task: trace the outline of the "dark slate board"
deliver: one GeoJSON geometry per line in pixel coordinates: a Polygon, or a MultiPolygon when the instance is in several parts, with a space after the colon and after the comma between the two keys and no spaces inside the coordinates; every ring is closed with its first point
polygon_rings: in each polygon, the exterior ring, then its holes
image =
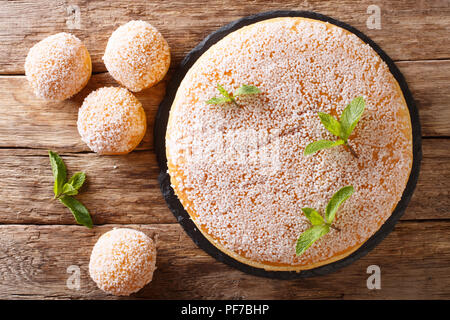
{"type": "Polygon", "coordinates": [[[242,271],[253,275],[279,279],[291,279],[322,275],[337,271],[364,256],[385,238],[394,228],[395,224],[403,214],[411,198],[418,179],[422,155],[421,146],[421,130],[417,108],[403,76],[389,56],[374,42],[360,31],[342,22],[321,14],[307,11],[270,11],[242,18],[231,23],[210,34],[189,53],[183,60],[168,84],[165,97],[161,103],[155,120],[154,133],[155,150],[160,168],[160,173],[158,178],[163,195],[170,209],[184,229],[197,245],[217,260],[225,263],[242,271]],[[178,87],[187,72],[197,59],[209,48],[228,34],[244,26],[275,17],[304,17],[328,22],[350,31],[367,43],[376,51],[385,62],[401,87],[410,112],[413,138],[413,165],[408,182],[401,199],[390,217],[375,234],[356,251],[345,258],[335,262],[316,268],[299,272],[291,271],[267,271],[263,269],[251,267],[238,261],[223,253],[208,241],[196,227],[178,199],[170,185],[170,178],[167,172],[167,164],[165,150],[165,135],[170,109],[178,87]]]}

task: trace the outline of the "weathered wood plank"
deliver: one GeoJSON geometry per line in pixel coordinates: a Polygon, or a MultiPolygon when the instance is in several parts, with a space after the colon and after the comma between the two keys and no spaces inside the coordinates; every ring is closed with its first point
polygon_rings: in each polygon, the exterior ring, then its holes
{"type": "MultiPolygon", "coordinates": [[[[86,87],[78,94],[71,99],[60,102],[49,102],[36,98],[26,80],[23,76],[4,77],[0,76],[0,137],[1,135],[0,147],[51,148],[70,151],[89,151],[88,147],[82,141],[78,133],[77,124],[78,110],[86,96],[95,89],[106,86],[119,86],[108,73],[94,75],[86,87]]],[[[135,94],[142,104],[147,115],[148,127],[145,137],[137,149],[150,149],[153,145],[153,125],[158,107],[165,93],[166,82],[164,81],[146,91],[135,94]]]]}
{"type": "MultiPolygon", "coordinates": [[[[159,189],[157,180],[158,168],[155,155],[150,151],[138,151],[125,156],[101,156],[91,153],[61,153],[70,173],[83,170],[87,173],[88,181],[78,198],[90,209],[95,224],[117,223],[121,224],[134,223],[144,224],[151,223],[176,223],[175,219],[167,207],[159,189]]],[[[69,211],[56,201],[51,201],[53,179],[46,150],[31,150],[1,149],[0,154],[0,179],[2,187],[0,189],[0,223],[37,224],[75,224],[69,211]]],[[[424,139],[423,144],[424,157],[418,185],[411,202],[402,219],[406,220],[417,219],[450,219],[450,139],[424,139]]]]}
{"type": "MultiPolygon", "coordinates": [[[[157,236],[157,268],[152,282],[131,298],[141,299],[290,299],[334,298],[353,299],[450,299],[450,277],[448,270],[450,259],[450,222],[401,222],[385,240],[367,256],[333,274],[321,277],[285,281],[259,278],[241,272],[216,261],[200,249],[191,241],[178,224],[161,225],[129,225],[153,237],[157,236]],[[366,272],[369,265],[378,265],[381,269],[381,290],[368,290],[366,284],[368,276],[366,272]]],[[[75,226],[0,226],[1,239],[0,246],[0,299],[51,299],[70,298],[93,299],[115,299],[96,288],[88,273],[89,256],[96,239],[103,233],[110,230],[114,225],[97,226],[92,230],[75,226]],[[67,289],[66,282],[68,277],[67,268],[72,265],[80,266],[81,275],[80,290],[67,289]]]]}
{"type": "Polygon", "coordinates": [[[95,74],[85,89],[72,99],[59,103],[48,103],[34,97],[22,74],[25,56],[32,45],[47,36],[61,31],[73,33],[85,42],[92,56],[94,73],[106,71],[101,59],[109,34],[121,24],[133,19],[144,19],[156,26],[167,39],[172,49],[172,72],[187,52],[212,31],[242,16],[275,9],[311,10],[332,16],[356,27],[372,38],[395,60],[404,74],[419,108],[424,137],[450,137],[450,83],[450,44],[447,40],[450,29],[450,4],[443,0],[362,1],[357,3],[347,0],[337,2],[321,0],[272,2],[257,0],[251,2],[212,0],[169,1],[123,0],[112,2],[77,0],[69,1],[0,1],[0,75],[0,118],[0,299],[53,299],[66,298],[95,299],[115,299],[100,291],[89,278],[88,267],[90,252],[98,236],[114,227],[127,226],[139,229],[158,239],[158,268],[153,282],[132,298],[142,299],[302,299],[325,298],[363,299],[450,299],[448,267],[450,263],[450,139],[427,139],[423,141],[424,157],[418,186],[406,213],[393,232],[367,256],[337,273],[325,277],[288,281],[261,279],[241,272],[216,261],[194,245],[175,220],[162,198],[157,181],[158,168],[153,150],[153,123],[158,105],[164,95],[167,80],[153,88],[137,94],[144,106],[148,119],[148,132],[137,151],[125,156],[98,156],[90,152],[78,136],[76,127],[77,111],[85,96],[98,87],[117,84],[107,73],[95,74]],[[82,169],[88,174],[88,180],[79,198],[90,210],[97,225],[92,230],[76,225],[70,213],[59,202],[52,201],[52,179],[46,149],[53,149],[61,153],[71,173],[82,169]],[[366,285],[366,267],[373,264],[380,265],[382,274],[382,290],[367,290],[366,285]],[[381,10],[381,30],[366,28],[367,6],[377,4],[381,10]],[[66,284],[70,264],[81,267],[81,290],[69,290],[66,284]],[[79,21],[77,17],[77,5],[80,10],[79,21]]]}
{"type": "MultiPolygon", "coordinates": [[[[107,72],[94,75],[86,88],[72,99],[61,102],[46,102],[36,98],[23,76],[0,76],[0,137],[0,147],[31,148],[57,148],[65,151],[76,152],[89,150],[79,137],[76,125],[78,109],[84,99],[92,90],[104,86],[117,85],[107,72]]],[[[450,136],[450,110],[448,101],[450,101],[450,61],[403,62],[397,63],[404,74],[418,105],[424,136],[450,136]]],[[[158,106],[165,93],[166,80],[151,89],[135,94],[142,103],[147,114],[148,126],[147,134],[138,149],[153,149],[153,138],[152,134],[154,121],[158,106]]]]}
{"type": "Polygon", "coordinates": [[[23,64],[28,50],[33,44],[47,36],[59,32],[71,32],[85,42],[92,56],[95,72],[106,70],[101,59],[108,37],[121,24],[133,19],[144,19],[155,25],[167,39],[173,53],[174,66],[178,64],[184,55],[211,32],[228,23],[243,16],[271,10],[307,10],[322,13],[349,23],[364,32],[379,44],[394,60],[441,59],[450,57],[450,44],[446,40],[450,31],[450,7],[447,1],[438,0],[430,1],[396,1],[380,0],[375,3],[370,0],[356,2],[348,0],[338,2],[314,0],[306,1],[289,0],[281,2],[271,2],[259,0],[249,2],[212,0],[206,4],[203,0],[179,1],[148,1],[144,0],[128,1],[124,0],[111,2],[78,0],[70,1],[25,1],[0,1],[0,74],[24,74],[23,64]],[[381,29],[369,29],[365,23],[369,17],[367,6],[377,4],[381,10],[381,29]]]}
{"type": "MultiPolygon", "coordinates": [[[[169,210],[162,196],[157,179],[159,171],[154,154],[149,151],[139,151],[123,156],[98,156],[92,153],[84,154],[61,154],[71,174],[77,171],[85,171],[88,179],[77,197],[90,211],[95,224],[116,223],[175,223],[175,219],[169,210]]],[[[4,179],[0,191],[0,223],[64,224],[73,224],[74,220],[70,212],[58,201],[53,201],[52,174],[46,150],[38,151],[38,157],[35,150],[0,150],[0,179],[4,179]]]]}
{"type": "Polygon", "coordinates": [[[397,65],[404,76],[413,95],[419,111],[423,135],[428,136],[450,136],[450,99],[450,60],[444,61],[427,61],[426,63],[418,62],[399,62],[397,65]]]}

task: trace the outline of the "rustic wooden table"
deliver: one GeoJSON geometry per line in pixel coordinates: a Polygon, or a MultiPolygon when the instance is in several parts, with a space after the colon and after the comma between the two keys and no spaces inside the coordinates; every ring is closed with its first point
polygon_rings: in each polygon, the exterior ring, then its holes
{"type": "Polygon", "coordinates": [[[281,4],[271,1],[204,0],[188,1],[44,1],[0,1],[0,292],[0,299],[57,299],[61,298],[114,299],[98,289],[88,274],[89,255],[96,240],[101,234],[117,226],[125,226],[135,228],[157,238],[158,248],[157,270],[151,283],[131,298],[172,299],[292,299],[315,298],[362,299],[421,298],[450,298],[450,160],[450,4],[448,0],[424,1],[285,1],[281,4]],[[77,112],[85,96],[96,88],[107,85],[117,85],[107,72],[101,59],[108,37],[121,24],[133,19],[143,19],[155,25],[167,39],[172,51],[173,63],[168,78],[184,56],[209,33],[242,16],[275,9],[311,10],[331,16],[354,26],[375,40],[393,59],[406,78],[419,109],[423,136],[423,162],[417,189],[405,214],[392,233],[368,255],[347,267],[327,276],[286,281],[259,278],[241,272],[216,261],[196,246],[177,223],[162,198],[157,180],[158,168],[153,150],[152,130],[158,105],[164,95],[167,79],[155,87],[136,95],[144,105],[148,118],[147,134],[138,149],[126,156],[99,156],[91,152],[80,139],[76,128],[77,112]],[[28,50],[33,44],[47,36],[61,31],[73,33],[85,42],[93,60],[93,75],[87,87],[72,99],[58,103],[43,102],[34,96],[24,77],[24,60],[28,50]],[[71,173],[82,170],[88,174],[88,184],[79,198],[91,211],[95,225],[91,230],[75,224],[72,215],[57,202],[52,202],[52,175],[47,154],[48,148],[60,152],[71,173]],[[381,267],[381,290],[369,290],[366,285],[367,269],[371,264],[381,267]],[[374,3],[381,11],[381,29],[373,29],[367,8],[374,3]],[[81,279],[79,289],[70,284],[78,266],[81,279]]]}

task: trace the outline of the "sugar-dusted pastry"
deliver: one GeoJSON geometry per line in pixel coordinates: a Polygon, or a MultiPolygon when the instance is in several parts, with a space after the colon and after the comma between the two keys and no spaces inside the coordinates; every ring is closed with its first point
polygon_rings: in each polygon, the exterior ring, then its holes
{"type": "Polygon", "coordinates": [[[174,191],[198,228],[210,242],[223,252],[245,264],[269,270],[303,270],[321,266],[348,256],[372,236],[390,216],[400,199],[407,183],[412,165],[412,134],[409,111],[401,90],[386,64],[370,46],[348,31],[332,24],[305,18],[286,17],[262,21],[242,28],[228,35],[205,52],[190,69],[181,83],[171,108],[166,135],[166,150],[168,170],[174,191]],[[344,146],[333,147],[308,156],[304,155],[305,147],[313,141],[336,138],[325,129],[318,116],[319,111],[338,117],[350,101],[357,97],[364,97],[365,110],[349,139],[357,158],[344,146]],[[300,255],[296,256],[296,242],[300,234],[312,226],[300,208],[309,207],[323,213],[331,196],[343,186],[353,186],[355,192],[337,211],[331,230],[300,255]],[[234,99],[236,103],[212,104],[206,102],[218,96],[218,84],[231,94],[244,84],[258,87],[260,93],[234,99]]]}
{"type": "Polygon", "coordinates": [[[78,93],[87,83],[90,78],[92,69],[90,56],[84,44],[76,36],[66,33],[59,33],[48,37],[37,43],[29,51],[25,63],[25,68],[26,78],[37,96],[46,100],[64,100],[78,93]]]}
{"type": "Polygon", "coordinates": [[[105,233],[99,238],[94,247],[90,256],[89,271],[91,277],[100,289],[110,294],[121,296],[127,296],[138,291],[151,281],[156,267],[156,248],[152,239],[142,232],[136,230],[125,228],[117,228],[105,233]]]}
{"type": "Polygon", "coordinates": [[[79,133],[82,139],[88,146],[92,150],[100,154],[125,154],[131,152],[141,141],[145,134],[147,125],[146,116],[144,109],[138,99],[130,92],[126,88],[112,87],[103,87],[89,94],[85,99],[79,111],[77,124],[79,133]]]}
{"type": "Polygon", "coordinates": [[[138,21],[131,21],[119,27],[109,38],[103,59],[106,67],[113,78],[133,92],[137,92],[154,85],[163,79],[168,70],[170,63],[170,50],[166,41],[157,29],[148,23],[140,20],[138,21]]]}

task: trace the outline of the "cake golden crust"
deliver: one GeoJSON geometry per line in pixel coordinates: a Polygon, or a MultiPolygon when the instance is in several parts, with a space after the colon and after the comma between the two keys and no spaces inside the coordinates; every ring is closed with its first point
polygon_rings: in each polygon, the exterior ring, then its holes
{"type": "Polygon", "coordinates": [[[172,187],[197,227],[213,245],[238,261],[266,270],[297,271],[314,268],[342,259],[356,250],[377,231],[389,217],[402,196],[412,165],[412,138],[409,112],[400,87],[384,62],[371,47],[353,34],[337,26],[320,21],[303,18],[277,18],[256,23],[233,32],[213,46],[200,57],[182,80],[171,108],[166,137],[166,152],[172,187]],[[334,139],[321,124],[316,112],[326,112],[338,117],[347,103],[357,96],[365,96],[366,110],[350,139],[360,158],[355,159],[343,146],[321,151],[313,156],[302,156],[307,143],[321,139],[334,139]],[[355,192],[338,211],[334,225],[342,231],[333,230],[315,243],[301,256],[295,256],[295,244],[299,234],[309,228],[309,222],[301,211],[301,207],[314,207],[323,212],[331,195],[345,185],[354,185],[355,192]],[[238,107],[210,106],[205,101],[217,95],[216,87],[219,83],[231,92],[243,84],[256,85],[263,93],[241,99],[238,107]]]}

